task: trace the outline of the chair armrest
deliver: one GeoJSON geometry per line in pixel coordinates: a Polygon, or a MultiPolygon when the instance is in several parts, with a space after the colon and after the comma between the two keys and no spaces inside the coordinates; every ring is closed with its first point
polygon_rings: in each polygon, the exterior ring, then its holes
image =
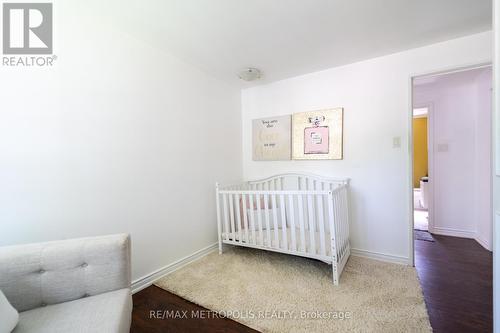
{"type": "Polygon", "coordinates": [[[130,237],[126,234],[74,239],[41,243],[0,247],[0,288],[13,306],[19,311],[24,311],[46,305],[60,303],[124,288],[129,288],[131,282],[130,247],[130,237]]]}

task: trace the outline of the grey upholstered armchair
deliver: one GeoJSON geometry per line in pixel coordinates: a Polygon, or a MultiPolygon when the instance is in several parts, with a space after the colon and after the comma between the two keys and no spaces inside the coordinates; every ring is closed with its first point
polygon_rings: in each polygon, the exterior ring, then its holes
{"type": "Polygon", "coordinates": [[[122,333],[129,332],[131,319],[132,301],[130,290],[130,239],[127,234],[49,242],[34,244],[0,247],[0,287],[11,304],[20,312],[19,322],[13,333],[35,332],[40,333],[102,332],[110,333],[117,332],[122,333]]]}

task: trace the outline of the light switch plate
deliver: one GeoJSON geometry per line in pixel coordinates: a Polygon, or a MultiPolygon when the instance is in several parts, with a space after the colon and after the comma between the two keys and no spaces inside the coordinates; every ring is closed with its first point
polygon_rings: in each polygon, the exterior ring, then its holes
{"type": "Polygon", "coordinates": [[[400,148],[401,146],[401,137],[397,136],[398,137],[393,137],[393,148],[400,148]]]}
{"type": "Polygon", "coordinates": [[[437,151],[440,152],[447,152],[449,151],[449,147],[447,143],[442,143],[437,145],[437,151]]]}

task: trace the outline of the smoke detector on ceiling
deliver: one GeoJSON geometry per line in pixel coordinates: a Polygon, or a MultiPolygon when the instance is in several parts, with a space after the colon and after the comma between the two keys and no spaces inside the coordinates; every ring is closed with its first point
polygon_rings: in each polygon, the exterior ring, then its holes
{"type": "Polygon", "coordinates": [[[245,81],[251,81],[259,79],[262,77],[262,74],[260,70],[256,68],[247,68],[243,70],[238,74],[238,76],[239,78],[245,81]]]}

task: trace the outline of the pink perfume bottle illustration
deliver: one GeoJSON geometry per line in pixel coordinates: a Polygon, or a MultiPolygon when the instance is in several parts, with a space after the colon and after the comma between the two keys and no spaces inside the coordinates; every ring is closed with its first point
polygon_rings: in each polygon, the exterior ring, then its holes
{"type": "Polygon", "coordinates": [[[304,129],[304,154],[329,154],[329,126],[320,126],[325,120],[325,116],[316,116],[314,117],[309,117],[308,120],[311,126],[304,129]]]}

